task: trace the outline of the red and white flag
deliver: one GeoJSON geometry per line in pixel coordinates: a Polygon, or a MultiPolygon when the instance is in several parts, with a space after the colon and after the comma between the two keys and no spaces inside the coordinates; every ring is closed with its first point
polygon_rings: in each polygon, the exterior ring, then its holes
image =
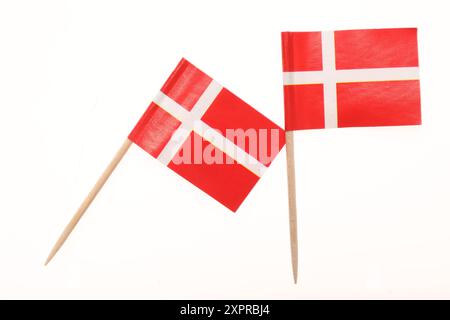
{"type": "Polygon", "coordinates": [[[345,127],[374,126],[421,125],[420,93],[417,40],[417,30],[413,28],[389,29],[354,30],[327,32],[282,32],[284,96],[285,100],[285,130],[294,130],[345,127]]]}
{"type": "Polygon", "coordinates": [[[182,59],[130,134],[129,139],[171,169],[233,211],[237,209],[284,145],[285,134],[282,129],[186,60],[182,59]]]}

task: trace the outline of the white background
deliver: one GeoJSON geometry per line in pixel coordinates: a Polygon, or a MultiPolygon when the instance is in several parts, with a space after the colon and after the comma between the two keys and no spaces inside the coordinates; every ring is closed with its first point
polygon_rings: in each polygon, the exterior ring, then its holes
{"type": "Polygon", "coordinates": [[[0,1],[0,298],[425,298],[450,298],[450,140],[448,82],[450,70],[449,17],[443,1],[220,1],[0,1]],[[58,255],[47,268],[42,265],[55,240],[182,55],[278,124],[283,125],[280,31],[349,29],[347,28],[419,27],[423,126],[318,130],[296,133],[296,155],[299,213],[300,285],[293,285],[290,260],[285,156],[282,152],[235,215],[136,147],[132,147],[58,255]]]}

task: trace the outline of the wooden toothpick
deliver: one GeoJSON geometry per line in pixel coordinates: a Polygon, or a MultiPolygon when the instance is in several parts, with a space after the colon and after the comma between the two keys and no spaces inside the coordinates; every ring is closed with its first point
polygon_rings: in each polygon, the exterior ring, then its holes
{"type": "Polygon", "coordinates": [[[294,150],[294,131],[286,131],[286,147],[287,169],[288,187],[289,209],[290,240],[291,252],[292,269],[293,271],[294,283],[297,283],[298,271],[298,248],[297,225],[297,219],[296,196],[295,167],[294,150]]]}
{"type": "Polygon", "coordinates": [[[64,230],[55,244],[50,253],[45,263],[46,266],[57,253],[71,233],[92,202],[116,167],[123,157],[128,150],[132,143],[128,138],[125,141],[101,176],[100,177],[81,205],[64,230]]]}

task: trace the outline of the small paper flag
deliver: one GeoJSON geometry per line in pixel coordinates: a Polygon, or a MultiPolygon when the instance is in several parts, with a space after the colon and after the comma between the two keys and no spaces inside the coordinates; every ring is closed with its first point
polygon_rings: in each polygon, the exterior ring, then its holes
{"type": "Polygon", "coordinates": [[[237,210],[246,197],[284,145],[285,134],[282,129],[186,60],[182,59],[152,102],[131,133],[129,139],[171,169],[233,211],[237,210]]]}
{"type": "Polygon", "coordinates": [[[284,94],[285,102],[285,123],[287,131],[294,130],[345,127],[415,125],[421,124],[420,90],[419,77],[417,39],[417,30],[413,28],[404,28],[400,29],[383,29],[318,32],[282,32],[284,94]]]}

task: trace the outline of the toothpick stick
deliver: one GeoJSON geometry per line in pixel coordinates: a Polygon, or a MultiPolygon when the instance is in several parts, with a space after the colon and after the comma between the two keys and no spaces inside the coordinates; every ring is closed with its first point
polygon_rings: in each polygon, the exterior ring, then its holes
{"type": "Polygon", "coordinates": [[[132,142],[127,138],[112,160],[108,166],[100,177],[75,214],[69,223],[64,230],[52,249],[45,263],[46,266],[53,258],[69,236],[92,202],[116,167],[123,157],[128,150],[132,142]]]}
{"type": "Polygon", "coordinates": [[[291,252],[291,256],[293,275],[295,284],[297,283],[298,271],[298,250],[297,227],[297,219],[296,196],[295,169],[294,148],[294,131],[286,131],[286,146],[287,168],[288,187],[289,209],[290,238],[291,252]]]}

